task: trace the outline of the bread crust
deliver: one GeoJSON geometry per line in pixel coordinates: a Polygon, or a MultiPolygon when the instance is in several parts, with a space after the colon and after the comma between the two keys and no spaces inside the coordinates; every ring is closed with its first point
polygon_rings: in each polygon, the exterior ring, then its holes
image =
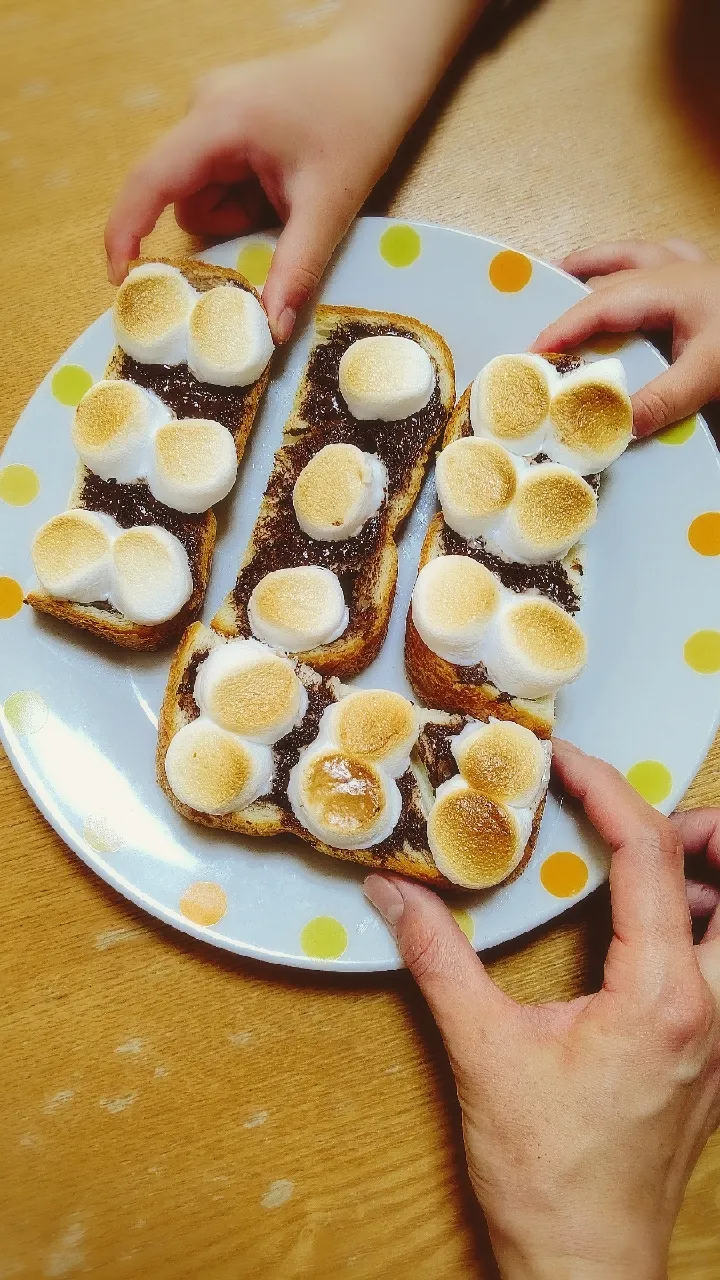
{"type": "MultiPolygon", "coordinates": [[[[51,615],[118,646],[140,651],[156,650],[177,637],[200,613],[207,589],[215,545],[217,524],[214,513],[210,508],[198,522],[199,527],[192,558],[193,590],[191,597],[177,614],[163,623],[151,625],[133,623],[112,609],[57,599],[39,587],[28,592],[25,602],[38,611],[51,615]]],[[[131,268],[150,261],[178,267],[194,287],[203,291],[230,280],[240,284],[260,301],[260,296],[248,280],[237,271],[192,259],[153,258],[132,261],[131,268]]],[[[270,374],[270,362],[259,378],[251,387],[243,402],[242,415],[232,430],[238,461],[242,458],[262,396],[267,386],[270,374]]],[[[82,508],[83,485],[90,472],[79,462],[67,509],[82,508]]],[[[108,379],[120,377],[124,354],[121,348],[115,347],[102,377],[108,379]]]]}

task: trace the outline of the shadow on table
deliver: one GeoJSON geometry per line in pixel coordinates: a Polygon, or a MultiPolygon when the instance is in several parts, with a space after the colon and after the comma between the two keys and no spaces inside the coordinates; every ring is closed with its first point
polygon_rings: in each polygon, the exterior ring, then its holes
{"type": "Polygon", "coordinates": [[[720,7],[715,0],[673,0],[663,53],[675,91],[689,121],[716,162],[720,165],[720,76],[718,72],[718,61],[720,54],[720,7]]]}

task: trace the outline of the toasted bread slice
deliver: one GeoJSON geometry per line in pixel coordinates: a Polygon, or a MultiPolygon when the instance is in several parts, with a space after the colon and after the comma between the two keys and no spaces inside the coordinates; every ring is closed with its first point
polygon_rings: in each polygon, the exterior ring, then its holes
{"type": "MultiPolygon", "coordinates": [[[[554,696],[531,700],[512,697],[487,680],[487,674],[483,667],[465,667],[446,661],[428,648],[417,633],[409,608],[406,622],[405,659],[407,673],[414,690],[423,704],[484,720],[492,717],[512,720],[532,730],[541,738],[550,738],[554,722],[554,696]]],[[[472,555],[486,565],[510,588],[518,590],[533,588],[571,613],[577,612],[581,602],[584,567],[582,544],[576,544],[563,559],[548,564],[528,566],[512,564],[463,539],[446,525],[439,511],[432,517],[421,551],[419,571],[434,557],[449,554],[472,555]]],[[[470,416],[470,386],[458,401],[445,433],[443,447],[463,437],[472,435],[470,416]]],[[[563,374],[581,365],[581,358],[572,356],[547,356],[563,374]]],[[[596,477],[586,478],[597,488],[596,477]]]]}
{"type": "Polygon", "coordinates": [[[335,571],[343,585],[350,616],[348,627],[339,639],[296,656],[322,674],[349,678],[369,665],[381,648],[388,628],[397,575],[396,532],[416,501],[432,452],[449,419],[455,397],[454,368],[451,353],[441,336],[418,320],[404,316],[349,307],[321,306],[316,311],[316,337],[274,463],[260,511],[234,587],[210,625],[226,638],[251,635],[246,608],[252,590],[269,571],[297,565],[316,564],[335,571]],[[358,535],[339,542],[322,542],[309,537],[298,526],[292,503],[292,488],[302,468],[322,446],[338,442],[350,443],[381,458],[388,470],[388,499],[377,514],[365,524],[358,535]],[[362,422],[351,416],[339,392],[338,367],[342,353],[358,338],[387,332],[414,339],[428,352],[437,372],[436,387],[428,404],[414,416],[398,422],[362,422]]]}
{"type": "MultiPolygon", "coordinates": [[[[100,480],[80,462],[67,508],[82,508],[112,515],[124,529],[136,525],[158,525],[173,533],[185,545],[193,578],[193,594],[175,617],[156,625],[137,625],[104,603],[81,604],[55,598],[38,586],[29,592],[25,600],[36,609],[54,616],[117,645],[138,650],[154,650],[178,636],[200,612],[208,584],[216,534],[216,521],[212,509],[198,515],[185,515],[155,500],[144,480],[128,484],[100,480]]],[[[269,365],[255,383],[245,387],[222,387],[197,381],[184,364],[178,366],[144,365],[137,362],[116,346],[103,376],[128,380],[154,392],[180,417],[204,417],[222,422],[233,434],[239,462],[242,457],[269,376],[269,365]]],[[[238,271],[190,259],[151,258],[132,263],[134,267],[145,261],[162,262],[179,268],[196,291],[202,292],[224,283],[233,283],[259,297],[256,290],[238,271]]]]}
{"type": "MultiPolygon", "coordinates": [[[[297,671],[308,693],[308,709],[301,723],[274,747],[275,769],[272,790],[241,811],[217,817],[198,812],[181,803],[170,788],[165,771],[165,759],[172,737],[201,714],[193,696],[198,668],[207,655],[226,641],[215,631],[197,622],[186,631],[172,664],[159,719],[157,757],[157,779],[174,808],[190,821],[242,835],[269,837],[285,833],[297,836],[322,853],[372,868],[392,871],[439,886],[452,887],[436,866],[427,844],[427,817],[437,786],[458,771],[448,743],[466,724],[469,718],[440,711],[427,711],[420,737],[412,756],[410,769],[398,779],[403,805],[400,820],[388,839],[368,849],[340,850],[318,840],[297,821],[287,797],[287,780],[302,750],[315,740],[321,715],[325,708],[348,692],[337,678],[323,676],[305,664],[298,664],[297,671]]],[[[542,816],[542,803],[537,811],[522,861],[505,883],[521,874],[533,851],[542,816]]]]}

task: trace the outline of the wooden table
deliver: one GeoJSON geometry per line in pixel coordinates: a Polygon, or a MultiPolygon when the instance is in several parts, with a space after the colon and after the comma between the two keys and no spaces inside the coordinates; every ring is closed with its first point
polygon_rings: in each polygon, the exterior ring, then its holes
{"type": "MultiPolygon", "coordinates": [[[[194,943],[145,917],[85,870],[46,826],[4,759],[0,765],[3,875],[2,911],[0,1277],[94,1276],[117,1280],[342,1277],[454,1278],[493,1274],[465,1178],[452,1083],[441,1047],[418,994],[405,976],[339,980],[260,967],[194,943]]],[[[481,31],[421,124],[382,195],[394,212],[485,232],[549,257],[600,238],[682,234],[720,252],[720,177],[669,92],[667,16],[656,0],[546,0],[494,45],[481,31]]],[[[0,119],[3,398],[0,442],[48,367],[111,300],[104,273],[102,231],[109,200],[133,158],[180,113],[195,75],[235,56],[248,57],[314,37],[336,5],[305,0],[217,0],[210,5],[172,0],[4,0],[0,13],[3,78],[0,119]]],[[[558,924],[493,959],[496,980],[519,999],[565,998],[597,984],[608,927],[607,899],[601,893],[558,924]]],[[[700,1159],[673,1241],[671,1276],[707,1280],[718,1276],[720,1140],[700,1159]]],[[[720,802],[718,743],[687,803],[720,802]]],[[[167,216],[150,242],[151,250],[173,253],[187,241],[167,216]]]]}

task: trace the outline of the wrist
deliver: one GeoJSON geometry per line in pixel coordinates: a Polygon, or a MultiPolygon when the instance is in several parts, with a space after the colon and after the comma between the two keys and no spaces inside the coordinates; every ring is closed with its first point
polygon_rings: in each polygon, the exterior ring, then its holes
{"type": "Polygon", "coordinates": [[[515,1235],[501,1234],[489,1226],[491,1242],[502,1280],[667,1280],[667,1245],[661,1232],[651,1231],[628,1234],[625,1224],[618,1230],[610,1223],[604,1223],[599,1211],[591,1233],[570,1229],[566,1225],[554,1232],[551,1224],[545,1224],[541,1232],[534,1235],[526,1231],[515,1235]]]}

